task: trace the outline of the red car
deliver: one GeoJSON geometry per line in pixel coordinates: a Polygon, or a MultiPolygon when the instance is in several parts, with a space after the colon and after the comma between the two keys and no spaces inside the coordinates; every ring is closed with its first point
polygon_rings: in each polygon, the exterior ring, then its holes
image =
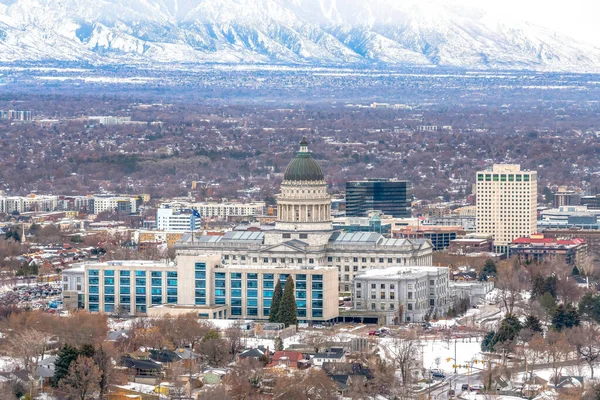
{"type": "Polygon", "coordinates": [[[369,336],[373,336],[377,335],[377,331],[369,331],[368,334],[369,336]]]}

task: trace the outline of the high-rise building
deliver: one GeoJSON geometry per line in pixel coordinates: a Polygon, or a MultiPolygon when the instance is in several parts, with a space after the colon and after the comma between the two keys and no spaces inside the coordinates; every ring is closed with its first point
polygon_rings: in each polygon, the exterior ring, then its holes
{"type": "Polygon", "coordinates": [[[346,215],[354,217],[367,216],[368,211],[373,210],[377,210],[382,212],[387,215],[399,218],[405,218],[410,217],[410,208],[407,198],[409,187],[408,181],[397,181],[385,179],[369,179],[364,181],[350,181],[346,183],[346,215]]]}
{"type": "Polygon", "coordinates": [[[581,197],[578,191],[570,190],[566,187],[559,187],[558,191],[553,196],[553,208],[559,208],[563,206],[576,206],[580,205],[580,201],[581,197]]]}
{"type": "Polygon", "coordinates": [[[476,226],[477,233],[489,234],[493,236],[495,251],[505,252],[512,241],[520,237],[528,237],[537,231],[537,171],[521,171],[520,165],[504,164],[495,164],[492,169],[476,172],[477,194],[476,215],[477,219],[476,226]]]}

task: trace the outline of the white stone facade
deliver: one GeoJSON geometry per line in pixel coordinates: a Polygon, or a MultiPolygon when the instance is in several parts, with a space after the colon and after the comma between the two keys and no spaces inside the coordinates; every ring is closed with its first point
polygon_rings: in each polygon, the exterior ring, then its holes
{"type": "Polygon", "coordinates": [[[379,270],[370,270],[356,276],[353,283],[353,298],[354,310],[378,314],[385,319],[385,323],[389,325],[407,322],[422,322],[428,317],[445,315],[450,307],[449,272],[449,267],[392,267],[379,270]]]}

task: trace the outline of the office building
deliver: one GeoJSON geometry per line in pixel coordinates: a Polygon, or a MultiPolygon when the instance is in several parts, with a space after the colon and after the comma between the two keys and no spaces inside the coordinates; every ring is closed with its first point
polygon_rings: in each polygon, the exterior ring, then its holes
{"type": "MultiPolygon", "coordinates": [[[[192,225],[192,213],[185,213],[177,212],[170,208],[158,208],[156,215],[156,229],[166,231],[188,232],[193,228],[197,228],[192,225]]],[[[194,225],[198,224],[201,221],[194,221],[194,225]]]]}
{"type": "Polygon", "coordinates": [[[350,181],[346,183],[346,215],[352,217],[363,217],[368,216],[368,211],[375,210],[382,212],[383,214],[399,218],[406,218],[411,216],[410,205],[407,198],[410,184],[406,181],[398,181],[383,179],[371,179],[363,181],[350,181]]]}
{"type": "Polygon", "coordinates": [[[427,318],[436,315],[440,317],[446,314],[450,306],[449,295],[449,267],[392,267],[383,269],[366,271],[355,277],[353,285],[353,297],[354,311],[379,314],[385,324],[390,325],[405,322],[422,322],[427,318]]]}
{"type": "Polygon", "coordinates": [[[586,206],[590,209],[600,209],[600,194],[595,194],[597,195],[582,196],[580,199],[580,204],[586,206]]]}
{"type": "Polygon", "coordinates": [[[313,159],[306,142],[302,141],[297,157],[291,161],[285,172],[280,193],[277,198],[277,218],[274,228],[251,230],[233,230],[222,236],[202,236],[192,240],[191,235],[185,235],[176,247],[181,251],[194,251],[202,254],[207,252],[219,254],[226,265],[303,266],[326,266],[336,268],[339,272],[339,291],[350,293],[353,276],[364,270],[391,266],[432,265],[432,246],[430,241],[425,239],[390,239],[377,232],[360,232],[346,233],[333,229],[331,214],[331,204],[324,175],[319,164],[313,159]]]}
{"type": "Polygon", "coordinates": [[[148,309],[153,305],[172,304],[177,304],[179,287],[193,291],[193,285],[183,280],[179,285],[178,272],[176,266],[154,261],[131,261],[111,261],[103,263],[88,263],[81,265],[85,271],[85,309],[91,312],[98,312],[132,314],[146,314],[148,309]]]}
{"type": "Polygon", "coordinates": [[[477,202],[476,206],[477,226],[477,233],[486,234],[492,234],[495,250],[499,252],[506,252],[512,241],[519,237],[527,237],[537,231],[537,171],[522,171],[519,165],[495,164],[491,169],[477,172],[476,177],[477,202]]]}
{"type": "Polygon", "coordinates": [[[302,322],[328,321],[338,317],[338,299],[337,270],[329,267],[311,267],[303,266],[287,267],[265,266],[234,266],[220,265],[220,257],[212,255],[189,255],[184,253],[178,256],[176,265],[147,261],[117,261],[80,264],[74,270],[81,273],[84,282],[85,308],[92,312],[159,315],[192,312],[203,318],[226,318],[267,320],[269,315],[274,287],[279,279],[284,287],[286,279],[291,275],[294,280],[298,320],[302,322]]]}
{"type": "Polygon", "coordinates": [[[600,229],[600,209],[590,209],[586,206],[562,206],[555,209],[547,209],[540,212],[540,218],[538,222],[538,230],[541,230],[549,228],[565,228],[580,227],[588,229],[600,229]]]}
{"type": "Polygon", "coordinates": [[[567,189],[569,188],[562,186],[564,187],[559,187],[557,193],[554,193],[553,198],[553,208],[559,208],[565,206],[576,206],[580,205],[581,196],[579,192],[572,190],[567,189]]]}
{"type": "Polygon", "coordinates": [[[61,295],[63,303],[63,308],[71,311],[85,308],[85,269],[83,265],[78,265],[78,266],[62,271],[62,290],[61,295]]]}

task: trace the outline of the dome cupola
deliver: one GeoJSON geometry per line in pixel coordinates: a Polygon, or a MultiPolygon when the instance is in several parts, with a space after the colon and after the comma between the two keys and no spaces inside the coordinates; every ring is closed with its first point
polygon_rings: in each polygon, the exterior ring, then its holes
{"type": "Polygon", "coordinates": [[[323,181],[325,180],[323,172],[320,165],[312,158],[312,154],[308,149],[308,145],[306,140],[304,137],[300,143],[300,149],[296,156],[288,165],[284,174],[283,181],[323,181]]]}

